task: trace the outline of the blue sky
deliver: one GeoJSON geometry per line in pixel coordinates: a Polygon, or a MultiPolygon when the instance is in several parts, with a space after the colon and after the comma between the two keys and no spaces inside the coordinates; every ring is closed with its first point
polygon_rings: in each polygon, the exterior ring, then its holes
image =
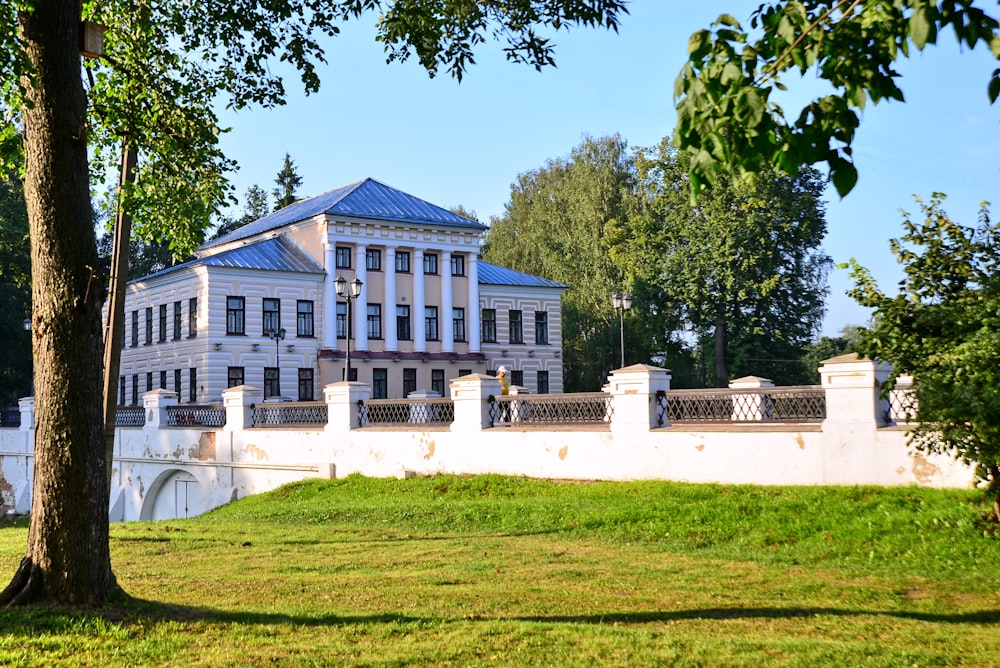
{"type": "MultiPolygon", "coordinates": [[[[759,1],[635,0],[618,33],[581,29],[555,35],[557,67],[541,71],[505,62],[498,43],[486,43],[477,51],[477,62],[460,83],[443,74],[432,80],[415,62],[386,64],[381,46],[374,41],[373,17],[345,26],[341,35],[326,44],[328,65],[321,68],[321,92],[304,97],[296,80],[288,80],[289,102],[285,107],[227,112],[221,118],[231,129],[222,142],[226,152],[242,167],[233,181],[239,198],[254,183],[269,191],[288,151],[304,181],[299,196],[313,195],[369,176],[441,206],[461,205],[476,212],[482,222],[502,213],[517,174],[543,166],[547,159],[566,156],[585,137],[620,133],[633,147],[652,146],[674,129],[673,82],[685,59],[688,36],[727,11],[745,23],[759,1]]],[[[901,275],[887,242],[900,233],[900,209],[918,213],[913,194],[947,193],[945,208],[959,222],[974,223],[981,200],[997,201],[1000,182],[1000,106],[990,107],[985,88],[991,72],[999,65],[984,48],[962,53],[949,32],[940,44],[899,63],[906,103],[883,103],[865,110],[853,149],[861,180],[844,200],[828,189],[826,250],[838,264],[853,257],[872,271],[884,291],[893,291],[901,275]]],[[[835,270],[830,277],[830,297],[822,334],[833,335],[847,324],[864,324],[869,314],[844,294],[851,284],[844,270],[835,270]]],[[[786,110],[796,109],[819,90],[812,80],[788,79],[786,110]]]]}

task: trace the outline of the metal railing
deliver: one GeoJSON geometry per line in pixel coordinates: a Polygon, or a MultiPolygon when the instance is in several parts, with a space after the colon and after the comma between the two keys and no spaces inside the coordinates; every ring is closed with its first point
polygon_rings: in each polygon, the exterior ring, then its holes
{"type": "Polygon", "coordinates": [[[558,394],[489,396],[490,414],[493,425],[570,424],[609,423],[614,413],[612,395],[603,392],[558,394]]]}
{"type": "Polygon", "coordinates": [[[659,424],[692,422],[699,423],[743,423],[822,422],[826,416],[825,390],[820,386],[777,387],[740,389],[671,390],[657,395],[659,424]]]}
{"type": "Polygon", "coordinates": [[[917,407],[915,390],[912,385],[896,384],[883,401],[883,416],[887,424],[910,424],[916,422],[917,407]]]}
{"type": "Polygon", "coordinates": [[[121,428],[140,428],[145,426],[145,409],[141,407],[124,407],[120,406],[117,408],[116,421],[116,427],[121,428]]]}
{"type": "Polygon", "coordinates": [[[214,406],[182,405],[166,407],[167,426],[192,426],[223,427],[226,422],[226,412],[224,407],[214,406]]]}
{"type": "Polygon", "coordinates": [[[264,403],[251,405],[251,418],[253,427],[280,426],[326,425],[328,421],[328,404],[315,402],[286,402],[284,403],[264,403]]]}
{"type": "Polygon", "coordinates": [[[413,399],[383,399],[358,401],[359,420],[360,426],[415,424],[449,424],[454,421],[454,404],[450,398],[417,398],[413,399]]]}

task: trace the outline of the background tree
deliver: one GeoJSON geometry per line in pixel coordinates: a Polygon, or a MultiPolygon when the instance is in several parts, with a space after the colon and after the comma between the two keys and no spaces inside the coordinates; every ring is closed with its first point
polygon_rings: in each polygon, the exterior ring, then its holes
{"type": "Polygon", "coordinates": [[[634,305],[626,320],[626,363],[645,362],[666,357],[667,341],[653,333],[672,330],[669,325],[650,323],[669,317],[647,286],[628,281],[626,269],[613,257],[612,251],[637,204],[635,167],[625,141],[618,135],[596,139],[588,137],[564,159],[549,160],[543,168],[521,174],[511,188],[511,198],[502,217],[492,219],[482,255],[487,261],[566,283],[572,287],[563,294],[562,312],[564,384],[567,391],[597,390],[606,380],[608,372],[620,366],[619,318],[611,306],[613,292],[632,292],[634,305]]]}
{"type": "Polygon", "coordinates": [[[966,227],[953,222],[941,207],[944,196],[936,193],[928,204],[920,202],[923,220],[916,222],[904,213],[902,238],[892,240],[891,249],[905,269],[898,295],[883,294],[867,270],[851,261],[855,285],[850,294],[861,304],[874,309],[873,325],[860,330],[865,353],[890,363],[895,373],[913,375],[917,425],[911,433],[911,444],[923,452],[947,452],[976,468],[1000,522],[1000,322],[1000,228],[991,222],[984,203],[977,227],[966,227]]]}
{"type": "Polygon", "coordinates": [[[802,372],[805,377],[804,384],[819,384],[821,380],[818,370],[824,360],[839,356],[848,353],[862,353],[863,349],[860,332],[860,327],[855,325],[845,325],[836,337],[822,336],[808,345],[802,358],[802,372]]]}
{"type": "Polygon", "coordinates": [[[243,214],[239,217],[221,216],[215,232],[211,237],[212,240],[218,239],[247,224],[263,217],[269,213],[266,193],[260,186],[253,184],[247,188],[244,200],[243,214]]]}
{"type": "Polygon", "coordinates": [[[689,181],[690,161],[665,138],[658,146],[637,155],[638,180],[645,199],[642,214],[634,217],[623,251],[634,280],[657,286],[662,296],[662,306],[676,313],[699,341],[711,331],[716,385],[725,388],[732,377],[751,374],[766,376],[780,383],[801,382],[799,359],[821,324],[827,290],[826,278],[831,259],[819,249],[826,229],[821,195],[824,183],[816,170],[807,170],[792,179],[765,168],[753,185],[722,177],[712,191],[702,193],[696,203],[691,202],[689,181]]]}
{"type": "Polygon", "coordinates": [[[0,180],[0,336],[5,343],[5,352],[0,358],[0,408],[16,405],[18,399],[29,395],[31,388],[31,357],[30,334],[23,329],[23,322],[30,312],[30,260],[28,240],[28,220],[21,181],[16,174],[7,173],[0,180]]]}
{"type": "Polygon", "coordinates": [[[124,143],[139,154],[143,172],[122,190],[121,201],[136,218],[141,237],[145,228],[177,249],[199,243],[210,218],[229,194],[224,175],[231,166],[218,149],[218,127],[211,105],[223,95],[235,105],[281,103],[284,83],[268,65],[276,57],[299,71],[308,92],[317,89],[316,63],[324,61],[318,38],[337,34],[339,23],[370,11],[379,15],[378,32],[392,59],[405,59],[413,53],[432,76],[442,66],[458,77],[472,61],[472,49],[489,33],[506,41],[507,58],[541,67],[552,62],[552,45],[536,33],[539,26],[597,25],[615,29],[624,4],[619,0],[586,0],[568,5],[541,0],[488,0],[460,5],[409,0],[326,3],[290,0],[276,7],[251,0],[220,6],[210,3],[136,3],[129,1],[38,0],[29,4],[0,0],[7,30],[0,31],[0,93],[4,123],[0,131],[0,148],[23,148],[32,263],[33,344],[37,407],[33,505],[26,553],[10,584],[0,595],[0,605],[44,600],[70,604],[105,603],[121,593],[111,568],[108,541],[110,458],[103,439],[101,302],[103,290],[90,203],[89,149],[97,167],[113,164],[124,143]],[[107,59],[89,70],[90,108],[83,84],[79,42],[81,16],[106,26],[107,59]],[[17,143],[17,129],[23,130],[23,143],[17,143]]]}
{"type": "Polygon", "coordinates": [[[297,172],[289,154],[286,152],[282,169],[278,172],[275,182],[278,187],[272,191],[275,199],[275,211],[283,208],[295,202],[296,198],[295,192],[297,188],[301,186],[302,182],[302,178],[297,172]]]}
{"type": "MultiPolygon", "coordinates": [[[[714,184],[720,171],[748,178],[770,165],[787,174],[796,174],[799,166],[826,163],[835,188],[842,197],[850,191],[858,178],[850,150],[859,117],[869,100],[876,103],[884,99],[903,101],[903,92],[897,85],[898,73],[892,68],[895,61],[936,42],[949,28],[961,44],[971,49],[983,43],[1000,59],[1000,23],[983,9],[996,8],[996,4],[964,0],[783,0],[763,3],[751,17],[752,36],[729,14],[720,15],[710,30],[699,30],[689,39],[689,57],[674,85],[677,102],[676,142],[690,156],[691,186],[695,193],[705,184],[714,184]],[[784,88],[783,75],[790,72],[809,73],[830,84],[834,92],[811,101],[795,116],[786,117],[782,108],[770,99],[773,92],[784,88]]],[[[1000,93],[1000,69],[995,70],[986,90],[992,103],[1000,93]]]]}

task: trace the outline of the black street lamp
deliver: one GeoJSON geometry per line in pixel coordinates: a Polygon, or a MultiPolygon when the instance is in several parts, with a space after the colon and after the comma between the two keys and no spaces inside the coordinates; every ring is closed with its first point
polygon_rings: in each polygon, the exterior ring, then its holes
{"type": "Polygon", "coordinates": [[[276,346],[276,368],[277,376],[275,386],[275,396],[278,397],[282,396],[280,386],[280,352],[279,347],[280,341],[284,340],[287,331],[283,328],[279,328],[276,330],[268,330],[266,335],[274,341],[276,346]]]}
{"type": "Polygon", "coordinates": [[[632,299],[630,295],[623,295],[616,292],[612,297],[613,307],[618,312],[620,320],[621,359],[621,368],[625,368],[624,333],[623,320],[624,312],[630,310],[632,306],[632,299]]]}
{"type": "Polygon", "coordinates": [[[360,279],[356,278],[352,281],[348,282],[341,274],[337,278],[334,282],[336,293],[340,298],[344,299],[347,305],[346,357],[345,381],[351,381],[351,374],[350,343],[352,331],[352,302],[360,296],[363,283],[360,279]]]}

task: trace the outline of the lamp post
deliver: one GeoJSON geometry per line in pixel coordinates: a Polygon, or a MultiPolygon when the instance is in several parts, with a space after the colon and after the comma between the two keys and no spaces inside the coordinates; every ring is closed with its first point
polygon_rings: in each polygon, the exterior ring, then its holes
{"type": "Polygon", "coordinates": [[[360,296],[363,283],[360,279],[356,278],[352,281],[348,282],[341,274],[337,278],[334,282],[336,294],[345,300],[347,307],[346,355],[346,361],[345,380],[350,382],[351,378],[350,344],[352,329],[352,302],[360,296]]]}
{"type": "Polygon", "coordinates": [[[632,299],[630,295],[623,295],[617,292],[612,295],[613,308],[618,312],[620,321],[621,360],[621,368],[624,368],[625,364],[624,337],[624,328],[623,324],[624,312],[630,310],[632,305],[632,299]]]}
{"type": "Polygon", "coordinates": [[[33,341],[30,341],[30,333],[32,330],[32,322],[30,318],[25,318],[23,321],[23,327],[26,332],[29,332],[29,341],[31,344],[31,349],[29,352],[32,361],[31,386],[31,397],[34,398],[34,392],[35,388],[33,364],[33,341]]]}
{"type": "Polygon", "coordinates": [[[277,374],[275,391],[275,396],[278,397],[282,396],[280,386],[280,355],[279,344],[285,337],[287,331],[283,328],[279,328],[276,330],[268,330],[267,335],[270,338],[275,341],[276,349],[276,368],[277,374]]]}

